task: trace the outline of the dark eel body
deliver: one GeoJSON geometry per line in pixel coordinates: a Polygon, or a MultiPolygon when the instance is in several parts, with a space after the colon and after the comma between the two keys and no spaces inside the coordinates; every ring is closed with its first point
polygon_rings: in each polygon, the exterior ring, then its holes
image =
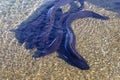
{"type": "MultiPolygon", "coordinates": [[[[55,52],[58,48],[62,40],[63,36],[63,31],[61,27],[61,23],[62,25],[61,20],[63,19],[60,18],[62,14],[62,10],[60,9],[59,9],[56,11],[56,15],[54,15],[58,17],[55,17],[55,21],[53,26],[51,26],[51,31],[46,33],[50,35],[47,35],[46,38],[41,38],[45,40],[41,40],[46,42],[47,43],[43,43],[44,47],[44,49],[38,49],[38,51],[32,56],[35,58],[36,58],[47,55],[48,54],[55,52]]],[[[45,36],[44,34],[43,36],[45,36]]]]}
{"type": "Polygon", "coordinates": [[[68,61],[73,65],[83,70],[85,70],[89,69],[89,66],[86,61],[77,51],[75,47],[75,45],[76,39],[73,31],[71,27],[72,20],[73,21],[76,19],[85,18],[89,17],[94,18],[105,20],[106,20],[109,18],[105,16],[102,16],[94,12],[90,11],[86,11],[88,10],[84,11],[79,11],[75,13],[70,13],[70,14],[65,16],[63,23],[64,31],[64,36],[61,44],[58,50],[57,50],[60,55],[62,54],[66,59],[68,61]]]}
{"type": "Polygon", "coordinates": [[[78,53],[75,47],[76,41],[75,35],[71,27],[71,23],[76,19],[83,18],[92,17],[90,18],[95,18],[99,19],[106,20],[109,18],[105,16],[102,16],[96,13],[91,11],[83,10],[84,6],[84,0],[77,0],[80,2],[81,6],[77,6],[78,9],[69,10],[68,12],[64,13],[63,13],[61,8],[60,7],[67,4],[68,3],[70,4],[74,2],[73,0],[65,0],[67,1],[61,0],[56,0],[46,6],[36,18],[35,18],[23,25],[21,25],[15,30],[14,30],[16,37],[18,40],[18,42],[22,44],[25,43],[26,49],[30,49],[37,48],[37,50],[33,56],[31,57],[36,58],[38,58],[54,52],[57,51],[59,54],[61,56],[69,63],[74,66],[79,68],[83,70],[87,70],[89,69],[89,65],[88,65],[86,60],[78,53]]]}

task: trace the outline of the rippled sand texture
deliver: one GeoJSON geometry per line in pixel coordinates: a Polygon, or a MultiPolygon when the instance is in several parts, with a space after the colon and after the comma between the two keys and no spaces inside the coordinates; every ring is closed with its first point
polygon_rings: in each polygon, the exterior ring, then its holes
{"type": "MultiPolygon", "coordinates": [[[[20,23],[25,20],[35,11],[35,9],[39,7],[43,0],[13,0],[0,0],[0,80],[120,80],[120,22],[119,11],[120,9],[112,10],[115,9],[112,5],[112,4],[113,3],[108,1],[115,1],[113,0],[102,0],[103,2],[100,4],[103,6],[97,6],[96,4],[92,4],[91,0],[87,0],[90,2],[85,2],[85,8],[96,12],[100,14],[105,15],[110,17],[110,20],[104,21],[88,18],[80,20],[80,19],[73,22],[72,27],[76,35],[77,40],[76,42],[76,46],[79,53],[87,60],[91,67],[89,71],[83,71],[68,64],[63,60],[57,57],[57,53],[52,54],[35,60],[31,57],[34,50],[25,50],[24,45],[20,46],[14,36],[14,33],[10,32],[11,29],[13,29],[17,28],[20,23]],[[111,3],[109,7],[108,3],[111,3]]],[[[64,10],[65,10],[69,7],[65,5],[64,10]]],[[[99,3],[100,0],[96,0],[96,3],[99,3]]]]}

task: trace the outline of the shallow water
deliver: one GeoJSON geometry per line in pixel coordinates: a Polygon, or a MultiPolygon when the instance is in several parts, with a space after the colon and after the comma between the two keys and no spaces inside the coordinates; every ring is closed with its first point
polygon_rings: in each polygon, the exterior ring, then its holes
{"type": "MultiPolygon", "coordinates": [[[[36,50],[26,50],[24,46],[25,45],[20,46],[15,37],[14,33],[10,32],[11,29],[13,29],[17,28],[19,24],[25,20],[39,7],[43,0],[34,0],[34,3],[32,0],[26,1],[28,0],[7,0],[5,1],[0,1],[0,79],[6,79],[10,80],[17,79],[19,80],[24,79],[30,79],[47,80],[45,79],[52,80],[119,80],[120,78],[120,44],[120,20],[117,9],[113,10],[110,6],[105,6],[106,4],[106,0],[102,5],[105,7],[97,6],[96,4],[92,4],[92,2],[88,2],[89,0],[85,3],[85,9],[91,10],[103,15],[109,16],[111,20],[104,21],[88,18],[90,19],[79,19],[73,22],[72,27],[76,35],[77,40],[76,42],[76,46],[79,53],[87,60],[90,65],[91,69],[87,71],[83,71],[68,64],[64,61],[61,59],[57,57],[57,53],[52,54],[41,58],[36,60],[35,60],[31,57],[33,52],[36,50]]],[[[68,6],[65,6],[63,10],[64,10],[68,9],[68,6]]],[[[96,2],[94,1],[94,3],[99,3],[98,1],[96,2]]]]}

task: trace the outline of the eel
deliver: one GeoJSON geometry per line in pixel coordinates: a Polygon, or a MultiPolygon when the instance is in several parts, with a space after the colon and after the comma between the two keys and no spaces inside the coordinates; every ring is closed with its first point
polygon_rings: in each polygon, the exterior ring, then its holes
{"type": "MultiPolygon", "coordinates": [[[[53,27],[51,27],[52,29],[50,33],[49,31],[49,36],[48,34],[46,38],[43,37],[45,36],[41,37],[43,40],[41,41],[44,41],[44,40],[45,39],[47,38],[47,40],[45,40],[45,42],[43,43],[44,47],[45,48],[40,49],[42,48],[39,49],[39,47],[35,54],[34,53],[32,57],[35,58],[39,58],[39,57],[47,55],[56,51],[58,48],[62,40],[63,34],[63,29],[61,28],[62,26],[61,27],[62,23],[62,20],[64,19],[60,18],[62,14],[62,10],[60,9],[58,9],[56,14],[58,14],[54,16],[57,16],[55,18],[55,22],[53,27]]],[[[40,42],[38,43],[37,41],[37,44],[42,43],[40,42]]],[[[38,45],[41,46],[41,45],[42,44],[38,45]]]]}
{"type": "Polygon", "coordinates": [[[79,12],[73,13],[72,12],[69,16],[68,14],[65,16],[63,25],[65,28],[66,29],[64,33],[64,37],[60,46],[58,50],[56,51],[59,53],[60,57],[61,55],[74,66],[75,66],[83,70],[88,70],[90,68],[89,65],[88,65],[86,60],[80,55],[79,54],[76,49],[75,47],[76,39],[73,31],[71,27],[72,20],[73,21],[76,19],[78,19],[90,17],[104,20],[110,19],[108,17],[104,16],[102,16],[94,12],[85,10],[86,11],[82,11],[80,10],[79,12]]]}
{"type": "MultiPolygon", "coordinates": [[[[57,38],[53,37],[55,38],[51,41],[51,44],[49,38],[50,34],[52,31],[51,30],[56,27],[52,27],[57,25],[58,26],[63,25],[61,24],[60,24],[62,21],[62,19],[59,21],[59,25],[54,23],[58,23],[57,19],[56,21],[55,18],[56,17],[60,16],[58,14],[57,16],[54,14],[57,14],[59,10],[60,9],[61,10],[59,7],[60,7],[67,4],[68,3],[72,2],[72,0],[68,0],[64,1],[63,0],[59,0],[57,3],[48,10],[47,15],[49,23],[47,23],[47,28],[45,25],[43,35],[41,38],[42,39],[38,39],[42,41],[39,41],[39,46],[42,46],[43,45],[42,49],[41,47],[39,48],[37,47],[38,50],[36,52],[33,56],[35,58],[36,58],[47,55],[48,54],[55,52],[60,44],[60,43],[62,39],[63,32],[61,30],[59,34],[58,31],[59,32],[58,28],[57,27],[57,31],[55,31],[54,29],[54,34],[58,34],[60,36],[55,37],[57,38]],[[52,12],[51,14],[49,13],[51,9],[52,12]],[[51,8],[55,7],[55,9],[53,9],[51,8]],[[56,32],[57,32],[57,33],[55,33],[56,32]],[[46,44],[47,43],[49,44],[46,44]]],[[[61,11],[59,12],[63,13],[61,11]]],[[[61,28],[60,26],[59,30],[61,28]]],[[[37,43],[38,45],[38,42],[37,43]]]]}
{"type": "Polygon", "coordinates": [[[104,16],[102,16],[92,11],[84,10],[83,11],[84,5],[84,0],[76,0],[82,5],[79,7],[78,6],[75,8],[79,8],[77,10],[69,10],[68,12],[64,13],[63,13],[61,8],[60,7],[65,5],[68,4],[74,3],[74,0],[57,0],[52,2],[47,4],[48,5],[42,6],[44,7],[41,11],[41,13],[36,17],[29,21],[25,24],[21,25],[14,31],[17,39],[19,43],[23,44],[24,42],[25,44],[26,49],[30,49],[37,48],[37,50],[33,55],[32,57],[34,58],[38,58],[52,53],[56,51],[68,61],[72,64],[71,65],[75,66],[83,70],[87,70],[90,68],[86,61],[77,51],[75,46],[76,42],[75,34],[74,33],[71,27],[71,23],[76,19],[86,18],[90,17],[105,20],[109,19],[108,17],[104,16]]]}
{"type": "MultiPolygon", "coordinates": [[[[67,4],[71,4],[71,8],[72,6],[72,5],[74,2],[74,0],[57,0],[54,6],[53,6],[49,9],[48,14],[50,18],[50,21],[53,21],[54,19],[55,13],[57,9],[67,4]]],[[[81,5],[79,8],[81,11],[84,7],[84,0],[78,0],[78,1],[81,5]]],[[[74,7],[74,6],[73,5],[73,7],[74,7]]]]}

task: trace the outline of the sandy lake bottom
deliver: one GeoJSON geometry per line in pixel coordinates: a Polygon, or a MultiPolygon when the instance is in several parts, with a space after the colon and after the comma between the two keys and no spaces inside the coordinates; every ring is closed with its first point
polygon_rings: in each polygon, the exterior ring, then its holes
{"type": "MultiPolygon", "coordinates": [[[[9,30],[17,28],[20,23],[28,18],[40,5],[45,0],[28,0],[30,1],[24,0],[7,0],[3,1],[1,0],[0,3],[0,80],[120,80],[120,11],[119,6],[115,7],[112,6],[114,0],[106,0],[108,1],[102,0],[89,0],[85,2],[85,9],[89,10],[94,11],[102,15],[105,15],[110,17],[110,19],[105,21],[103,20],[99,20],[91,18],[80,19],[76,20],[72,23],[72,29],[73,29],[76,36],[76,46],[77,50],[88,62],[90,66],[90,70],[81,70],[68,64],[63,60],[56,56],[59,54],[55,53],[51,54],[41,58],[35,60],[31,57],[34,52],[34,50],[26,50],[23,44],[21,47],[15,37],[14,33],[9,30]],[[100,3],[100,5],[96,4],[100,3]]],[[[69,6],[65,6],[62,10],[66,10],[69,6]]]]}

